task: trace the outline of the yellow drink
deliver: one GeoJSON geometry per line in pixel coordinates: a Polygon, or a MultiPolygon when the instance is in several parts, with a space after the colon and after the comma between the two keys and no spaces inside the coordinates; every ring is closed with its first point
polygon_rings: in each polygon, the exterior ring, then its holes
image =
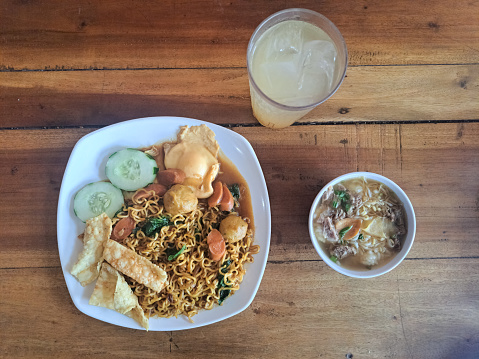
{"type": "MultiPolygon", "coordinates": [[[[339,49],[332,37],[323,29],[307,21],[285,18],[269,27],[257,36],[260,26],[253,36],[248,51],[248,66],[250,78],[250,89],[253,114],[262,125],[274,128],[282,128],[290,125],[333,94],[344,76],[346,66],[345,47],[339,49]]],[[[316,14],[307,10],[290,9],[297,12],[301,11],[316,14]]]]}

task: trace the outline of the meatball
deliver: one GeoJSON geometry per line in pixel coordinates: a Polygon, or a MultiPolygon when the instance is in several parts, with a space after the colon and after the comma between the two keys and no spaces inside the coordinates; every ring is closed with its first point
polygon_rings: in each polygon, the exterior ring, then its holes
{"type": "Polygon", "coordinates": [[[198,200],[194,192],[190,187],[180,184],[176,184],[169,189],[165,194],[163,198],[165,208],[167,212],[173,215],[182,214],[191,212],[197,208],[198,200]]]}
{"type": "Polygon", "coordinates": [[[246,235],[248,227],[248,223],[238,216],[234,214],[231,214],[221,221],[219,229],[224,238],[228,242],[233,243],[243,239],[246,235]]]}

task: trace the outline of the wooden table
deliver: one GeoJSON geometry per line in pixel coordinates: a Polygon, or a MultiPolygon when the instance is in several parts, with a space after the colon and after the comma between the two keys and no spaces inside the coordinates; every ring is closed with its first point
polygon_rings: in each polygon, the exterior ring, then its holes
{"type": "Polygon", "coordinates": [[[6,1],[0,1],[0,175],[2,202],[0,209],[0,358],[34,357],[51,358],[67,357],[184,358],[479,358],[479,3],[475,1],[293,1],[88,1],[6,1]],[[262,283],[252,304],[243,313],[213,325],[184,331],[150,333],[110,325],[81,314],[70,299],[61,270],[56,239],[56,210],[61,181],[70,152],[78,139],[99,128],[133,118],[170,115],[196,118],[230,128],[250,141],[261,163],[269,190],[272,214],[271,248],[262,283]],[[288,7],[305,7],[322,13],[336,24],[347,42],[349,57],[347,76],[337,94],[289,128],[276,131],[260,126],[252,116],[245,57],[248,40],[257,25],[270,14],[288,7]],[[361,281],[338,274],[320,260],[310,241],[307,228],[308,210],[319,189],[334,177],[352,171],[371,171],[387,176],[399,184],[410,197],[417,215],[417,232],[413,248],[403,263],[389,274],[361,281]]]}

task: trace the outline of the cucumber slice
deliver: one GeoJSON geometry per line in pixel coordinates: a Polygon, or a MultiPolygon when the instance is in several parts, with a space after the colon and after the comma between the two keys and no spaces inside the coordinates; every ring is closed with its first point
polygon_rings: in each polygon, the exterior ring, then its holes
{"type": "Polygon", "coordinates": [[[141,151],[134,149],[124,149],[112,154],[108,160],[106,166],[106,175],[113,185],[126,191],[134,191],[140,188],[142,188],[153,182],[158,171],[157,163],[154,158],[141,151]]]}
{"type": "Polygon", "coordinates": [[[124,202],[122,191],[109,182],[95,182],[87,185],[80,190],[74,197],[74,211],[78,218],[84,222],[89,219],[97,216],[104,212],[111,218],[121,209],[124,202]]]}

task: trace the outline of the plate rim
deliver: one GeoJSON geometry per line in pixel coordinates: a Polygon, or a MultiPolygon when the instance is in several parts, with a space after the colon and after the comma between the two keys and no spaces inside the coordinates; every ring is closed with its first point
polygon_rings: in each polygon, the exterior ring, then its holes
{"type": "MultiPolygon", "coordinates": [[[[115,325],[133,329],[144,330],[139,324],[126,316],[105,308],[88,305],[89,310],[85,311],[84,305],[80,303],[80,298],[73,293],[70,282],[77,279],[72,277],[67,267],[70,261],[62,255],[64,241],[61,229],[64,219],[70,218],[75,222],[76,218],[71,218],[71,211],[65,211],[63,204],[71,204],[71,199],[65,188],[67,183],[70,179],[68,176],[77,156],[77,152],[81,150],[84,143],[92,137],[101,136],[113,130],[131,125],[148,125],[151,121],[175,122],[174,136],[171,140],[175,140],[180,127],[186,125],[191,126],[205,124],[213,131],[218,139],[218,133],[227,138],[232,137],[247,149],[259,175],[260,192],[262,196],[262,208],[259,208],[267,220],[262,225],[267,237],[261,243],[262,260],[257,275],[257,280],[244,303],[216,319],[205,320],[200,323],[191,323],[184,315],[177,318],[150,318],[150,320],[173,320],[178,321],[175,327],[166,326],[165,328],[150,328],[149,331],[171,331],[191,329],[208,325],[225,320],[244,311],[254,300],[262,280],[268,259],[271,239],[271,209],[267,186],[262,169],[253,147],[246,138],[228,128],[212,123],[191,118],[174,116],[151,116],[123,121],[94,130],[78,139],[71,151],[63,174],[57,206],[57,243],[63,276],[70,296],[76,308],[82,313],[92,318],[115,325]],[[110,320],[109,316],[120,318],[122,323],[110,320]],[[106,313],[107,318],[102,317],[102,312],[106,313]]],[[[83,288],[83,296],[86,292],[93,291],[93,283],[83,288]]],[[[158,138],[155,144],[167,141],[169,137],[158,138]]],[[[209,310],[200,310],[199,313],[210,312],[209,310]]],[[[76,249],[71,249],[73,256],[76,249]]],[[[257,217],[253,208],[254,217],[257,217]]],[[[219,306],[215,305],[214,310],[219,306]]],[[[250,185],[250,194],[252,189],[250,185]]],[[[254,226],[257,227],[257,221],[254,226]]],[[[257,258],[255,254],[255,263],[257,258]]]]}

